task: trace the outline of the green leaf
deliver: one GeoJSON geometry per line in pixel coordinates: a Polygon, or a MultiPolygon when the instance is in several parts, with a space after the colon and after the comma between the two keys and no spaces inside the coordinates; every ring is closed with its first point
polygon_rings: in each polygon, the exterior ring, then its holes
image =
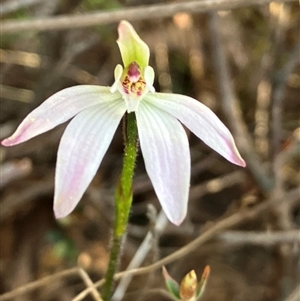
{"type": "Polygon", "coordinates": [[[167,288],[171,295],[180,300],[180,287],[178,283],[169,275],[165,267],[163,265],[163,275],[165,279],[165,283],[167,288]]]}

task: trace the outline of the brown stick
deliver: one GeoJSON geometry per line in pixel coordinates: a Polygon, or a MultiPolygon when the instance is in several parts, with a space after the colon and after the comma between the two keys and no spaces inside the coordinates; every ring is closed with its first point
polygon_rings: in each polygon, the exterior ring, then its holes
{"type": "MultiPolygon", "coordinates": [[[[197,238],[185,246],[166,257],[160,260],[155,263],[148,266],[119,273],[115,275],[115,280],[119,279],[126,275],[132,274],[133,275],[140,275],[152,272],[161,267],[184,257],[191,252],[195,250],[200,246],[220,233],[224,230],[240,224],[252,219],[256,218],[263,213],[268,209],[276,204],[280,204],[287,200],[279,197],[275,197],[267,201],[250,210],[245,210],[234,214],[229,217],[222,220],[218,222],[210,228],[203,233],[197,238]]],[[[287,199],[292,202],[299,199],[300,189],[294,189],[286,194],[287,199]]],[[[91,288],[87,288],[78,295],[71,301],[80,301],[84,299],[86,295],[90,293],[91,288]]],[[[95,283],[96,288],[103,285],[105,279],[103,279],[95,283]]]]}
{"type": "Polygon", "coordinates": [[[232,131],[233,131],[238,147],[247,163],[247,166],[255,179],[258,185],[264,193],[270,193],[274,186],[274,181],[268,175],[254,150],[253,144],[253,140],[243,120],[239,102],[233,90],[230,77],[228,64],[225,55],[224,49],[221,40],[219,18],[216,13],[213,12],[209,14],[209,26],[211,34],[212,48],[212,53],[215,72],[218,82],[223,109],[226,115],[232,131]]]}
{"type": "Polygon", "coordinates": [[[265,5],[274,2],[279,2],[283,3],[287,2],[291,2],[294,0],[279,0],[275,1],[269,0],[204,0],[200,1],[185,1],[167,4],[148,5],[125,9],[111,11],[97,12],[78,15],[67,15],[45,18],[37,18],[30,20],[19,21],[9,20],[0,22],[1,34],[26,31],[32,30],[37,31],[41,31],[58,30],[80,28],[113,23],[118,22],[123,19],[130,21],[145,20],[156,18],[164,18],[169,17],[179,12],[195,13],[206,12],[212,10],[225,10],[243,7],[248,7],[254,5],[265,5]]]}

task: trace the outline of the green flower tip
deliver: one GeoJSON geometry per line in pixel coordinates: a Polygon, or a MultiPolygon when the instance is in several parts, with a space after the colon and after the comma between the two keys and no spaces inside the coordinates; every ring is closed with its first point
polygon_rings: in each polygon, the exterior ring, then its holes
{"type": "Polygon", "coordinates": [[[149,63],[150,52],[148,47],[146,43],[140,38],[133,27],[128,21],[123,20],[119,23],[118,30],[119,37],[117,41],[121,54],[123,62],[125,68],[129,67],[129,65],[135,62],[142,68],[146,68],[149,63]]]}
{"type": "Polygon", "coordinates": [[[203,294],[210,274],[210,267],[208,266],[206,266],[203,273],[200,281],[197,288],[197,300],[199,300],[203,294]]]}
{"type": "Polygon", "coordinates": [[[180,299],[180,287],[178,283],[171,277],[167,271],[167,270],[163,265],[162,269],[162,273],[165,280],[165,283],[168,290],[170,294],[176,298],[176,299],[180,299]]]}
{"type": "Polygon", "coordinates": [[[190,271],[182,280],[180,285],[169,275],[165,267],[163,267],[163,274],[167,288],[171,295],[177,299],[183,301],[198,301],[201,297],[205,289],[206,284],[210,273],[210,267],[206,266],[202,275],[200,282],[198,284],[197,276],[194,270],[190,271]]]}
{"type": "Polygon", "coordinates": [[[182,301],[194,301],[196,300],[197,290],[197,278],[196,274],[194,270],[191,270],[182,280],[180,286],[180,296],[182,301]]]}

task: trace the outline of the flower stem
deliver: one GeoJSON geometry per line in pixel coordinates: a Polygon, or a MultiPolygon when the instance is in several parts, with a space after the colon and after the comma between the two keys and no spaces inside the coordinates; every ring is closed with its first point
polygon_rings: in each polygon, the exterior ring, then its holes
{"type": "Polygon", "coordinates": [[[113,278],[118,266],[120,256],[120,252],[123,240],[125,234],[132,201],[132,182],[137,152],[137,131],[136,118],[134,113],[126,114],[124,133],[125,147],[122,172],[115,193],[115,220],[110,258],[108,269],[105,278],[105,282],[102,295],[104,301],[109,301],[111,296],[113,284],[113,278]]]}

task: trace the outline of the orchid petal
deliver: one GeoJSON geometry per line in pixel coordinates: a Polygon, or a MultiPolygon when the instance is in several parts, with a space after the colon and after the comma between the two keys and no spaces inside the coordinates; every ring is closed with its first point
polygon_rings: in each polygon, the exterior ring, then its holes
{"type": "MultiPolygon", "coordinates": [[[[122,65],[119,64],[115,67],[114,74],[115,81],[111,87],[110,90],[111,93],[115,93],[118,89],[119,86],[121,85],[120,80],[122,76],[123,72],[123,68],[122,65]]],[[[122,91],[121,88],[120,90],[122,91]]]]}
{"type": "Polygon", "coordinates": [[[112,101],[120,97],[120,93],[113,94],[109,91],[109,87],[105,87],[89,85],[82,85],[64,89],[54,94],[28,115],[19,126],[12,136],[2,141],[2,145],[9,146],[21,143],[49,130],[62,123],[68,120],[81,111],[91,106],[112,101]]]}
{"type": "Polygon", "coordinates": [[[186,215],[190,177],[190,154],[187,136],[182,126],[177,120],[167,113],[155,107],[149,103],[142,101],[136,114],[138,130],[141,148],[145,163],[146,170],[151,180],[155,191],[164,211],[171,222],[177,225],[180,224],[186,215]]]}
{"type": "Polygon", "coordinates": [[[155,92],[155,88],[153,86],[154,81],[155,77],[154,69],[150,66],[145,67],[144,76],[147,88],[149,91],[150,92],[154,93],[155,92]]]}
{"type": "Polygon", "coordinates": [[[129,66],[133,62],[137,62],[140,67],[144,68],[148,66],[150,54],[149,48],[145,42],[141,40],[132,25],[124,20],[119,23],[118,30],[119,37],[117,41],[121,54],[123,62],[125,68],[129,66]]]}
{"type": "Polygon", "coordinates": [[[67,127],[62,137],[59,147],[57,161],[55,183],[54,210],[57,219],[67,215],[74,209],[93,178],[110,144],[119,123],[126,110],[124,102],[120,100],[116,100],[109,105],[103,104],[91,107],[78,114],[70,123],[67,127]]]}
{"type": "Polygon", "coordinates": [[[177,118],[199,138],[206,144],[228,160],[233,163],[244,167],[246,165],[239,152],[235,144],[233,137],[228,129],[210,109],[198,101],[190,97],[176,94],[160,93],[156,93],[154,94],[149,94],[144,97],[144,101],[151,103],[156,107],[167,112],[177,118]]]}

